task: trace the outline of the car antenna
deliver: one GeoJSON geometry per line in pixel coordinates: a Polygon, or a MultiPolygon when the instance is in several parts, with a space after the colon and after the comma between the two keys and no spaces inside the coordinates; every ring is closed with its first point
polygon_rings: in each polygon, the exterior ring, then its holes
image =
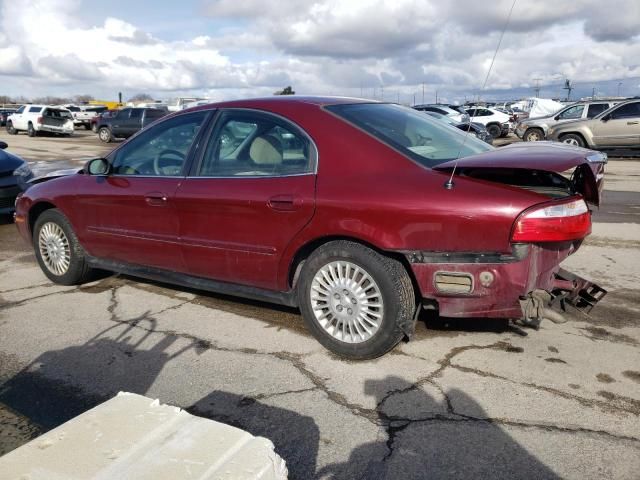
{"type": "MultiPolygon", "coordinates": [[[[485,88],[492,69],[504,35],[509,24],[515,6],[518,0],[514,0],[508,14],[506,21],[498,41],[492,60],[490,64],[482,86],[478,95],[478,102],[480,99],[480,95],[485,88]]],[[[454,186],[453,178],[455,174],[460,156],[465,144],[471,128],[470,125],[466,132],[462,143],[457,154],[454,166],[449,179],[444,183],[444,188],[448,190],[452,189],[454,186]]],[[[471,122],[471,117],[468,121],[471,122]]]]}

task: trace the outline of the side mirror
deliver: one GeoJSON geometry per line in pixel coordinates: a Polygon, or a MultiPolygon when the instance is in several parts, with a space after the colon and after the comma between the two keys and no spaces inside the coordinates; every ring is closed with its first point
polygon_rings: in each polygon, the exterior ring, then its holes
{"type": "Polygon", "coordinates": [[[103,176],[109,174],[111,170],[111,166],[107,160],[103,158],[96,158],[88,161],[85,166],[84,171],[90,175],[103,176]]]}
{"type": "Polygon", "coordinates": [[[5,149],[9,146],[8,145],[6,142],[2,141],[0,141],[0,149],[5,149]]]}
{"type": "Polygon", "coordinates": [[[604,122],[605,122],[611,119],[611,114],[608,114],[604,116],[600,119],[604,122]]]}
{"type": "Polygon", "coordinates": [[[558,121],[560,119],[560,115],[556,115],[554,118],[554,120],[558,121]]]}

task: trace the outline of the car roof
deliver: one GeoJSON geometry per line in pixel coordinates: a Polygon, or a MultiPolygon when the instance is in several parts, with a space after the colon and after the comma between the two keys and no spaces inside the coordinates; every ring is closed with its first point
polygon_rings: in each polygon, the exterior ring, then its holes
{"type": "Polygon", "coordinates": [[[244,108],[249,108],[259,106],[265,107],[270,105],[297,104],[315,105],[321,107],[330,105],[364,103],[382,103],[374,100],[349,97],[327,96],[309,96],[287,95],[281,95],[283,96],[264,97],[234,100],[210,103],[209,104],[196,106],[183,110],[183,112],[214,108],[223,108],[227,107],[244,108]]]}

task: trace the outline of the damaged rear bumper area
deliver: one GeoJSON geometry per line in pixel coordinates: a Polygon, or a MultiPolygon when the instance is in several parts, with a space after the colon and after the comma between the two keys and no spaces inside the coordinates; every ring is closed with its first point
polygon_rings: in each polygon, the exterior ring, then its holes
{"type": "Polygon", "coordinates": [[[514,244],[511,254],[489,253],[453,253],[413,251],[403,252],[409,262],[426,308],[437,308],[441,316],[464,318],[507,318],[517,320],[536,329],[544,318],[559,323],[565,320],[561,312],[569,305],[588,313],[606,294],[605,290],[589,281],[581,278],[560,268],[559,264],[579,247],[580,241],[541,244],[514,244]]]}

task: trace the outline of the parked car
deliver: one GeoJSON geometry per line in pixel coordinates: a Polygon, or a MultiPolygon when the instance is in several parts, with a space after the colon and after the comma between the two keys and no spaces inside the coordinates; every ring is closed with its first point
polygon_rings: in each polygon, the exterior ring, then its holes
{"type": "Polygon", "coordinates": [[[471,121],[480,123],[484,125],[493,138],[504,137],[510,132],[511,127],[510,116],[493,108],[481,107],[471,107],[466,109],[471,121]]]}
{"type": "Polygon", "coordinates": [[[46,132],[67,135],[71,135],[74,130],[73,116],[69,110],[65,108],[45,105],[29,105],[20,106],[17,111],[8,117],[6,127],[8,134],[17,134],[21,131],[26,131],[30,137],[34,137],[41,132],[46,132]]]}
{"type": "Polygon", "coordinates": [[[460,123],[465,123],[470,121],[469,117],[467,113],[461,112],[450,107],[446,105],[438,104],[424,104],[422,105],[416,105],[412,107],[416,110],[424,112],[435,112],[450,117],[451,119],[460,123]]]}
{"type": "Polygon", "coordinates": [[[540,117],[530,117],[517,123],[515,130],[516,135],[524,141],[538,141],[545,140],[550,127],[572,120],[583,119],[591,119],[619,102],[607,101],[594,101],[592,102],[577,102],[562,109],[554,114],[540,117]]]}
{"type": "Polygon", "coordinates": [[[0,141],[0,215],[7,215],[13,213],[16,198],[18,194],[26,190],[28,186],[28,181],[33,178],[33,174],[28,165],[23,159],[18,156],[5,151],[8,145],[5,141],[0,141]]]}
{"type": "Polygon", "coordinates": [[[133,107],[120,110],[109,116],[102,116],[99,121],[97,127],[98,138],[105,143],[109,143],[115,138],[127,138],[133,135],[149,124],[167,114],[167,112],[163,110],[151,108],[142,108],[133,107]]]}
{"type": "Polygon", "coordinates": [[[101,119],[111,117],[116,114],[119,110],[107,110],[103,112],[102,112],[90,119],[91,130],[95,133],[99,132],[98,131],[98,126],[101,121],[101,119]]]}
{"type": "Polygon", "coordinates": [[[621,148],[640,148],[640,99],[633,99],[618,104],[591,119],[578,120],[566,122],[549,128],[548,135],[550,140],[558,141],[576,146],[598,149],[621,148]]]}
{"type": "Polygon", "coordinates": [[[95,106],[93,105],[85,106],[65,105],[64,107],[71,111],[74,119],[74,126],[83,126],[87,130],[91,129],[92,120],[98,116],[98,115],[107,110],[107,107],[103,106],[95,106]]]}
{"type": "Polygon", "coordinates": [[[453,120],[449,117],[435,112],[424,112],[427,114],[465,132],[468,131],[481,140],[492,145],[493,141],[493,137],[488,132],[484,125],[475,122],[459,123],[453,120]]]}
{"type": "Polygon", "coordinates": [[[567,302],[591,285],[587,280],[559,281],[559,263],[578,248],[592,227],[587,202],[598,206],[606,155],[561,144],[519,143],[498,149],[422,113],[403,106],[354,99],[293,96],[223,102],[178,112],[161,119],[102,158],[92,159],[78,173],[38,182],[17,199],[16,225],[23,238],[34,245],[36,257],[45,275],[55,283],[69,285],[84,282],[92,268],[100,268],[197,288],[300,307],[308,329],[327,349],[350,359],[365,359],[382,355],[413,332],[417,312],[422,306],[435,309],[444,317],[520,318],[533,325],[553,316],[539,295],[565,288],[567,302]],[[570,179],[558,174],[572,168],[576,171],[570,179]]]}
{"type": "Polygon", "coordinates": [[[0,109],[0,126],[6,126],[6,122],[9,116],[17,111],[15,110],[17,109],[0,109]]]}

